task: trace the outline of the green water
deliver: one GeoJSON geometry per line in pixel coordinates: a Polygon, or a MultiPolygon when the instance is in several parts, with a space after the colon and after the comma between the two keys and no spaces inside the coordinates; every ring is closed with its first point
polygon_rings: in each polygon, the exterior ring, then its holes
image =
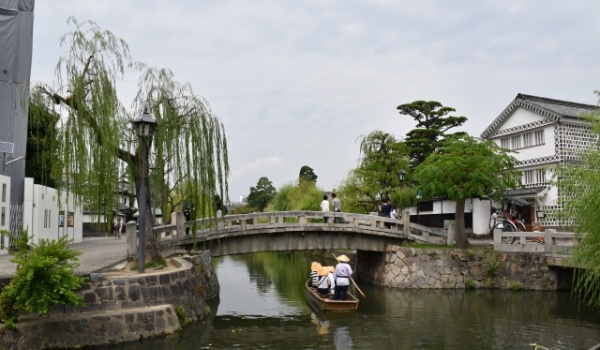
{"type": "MultiPolygon", "coordinates": [[[[262,253],[250,255],[226,257],[213,260],[221,286],[221,297],[218,305],[213,305],[214,316],[206,322],[189,326],[176,336],[109,347],[128,350],[189,349],[438,349],[534,349],[529,344],[534,342],[556,350],[588,349],[600,342],[600,312],[592,310],[571,300],[569,292],[522,292],[487,290],[402,290],[370,285],[357,281],[366,298],[361,298],[358,312],[318,314],[306,305],[303,284],[308,276],[310,261],[316,258],[297,253],[262,253]]],[[[333,264],[322,257],[324,263],[333,264]]]]}

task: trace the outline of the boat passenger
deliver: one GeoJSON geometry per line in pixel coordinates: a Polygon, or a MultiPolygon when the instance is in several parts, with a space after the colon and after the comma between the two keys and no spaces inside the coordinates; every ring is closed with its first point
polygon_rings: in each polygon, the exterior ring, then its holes
{"type": "Polygon", "coordinates": [[[337,257],[338,263],[336,266],[334,275],[335,277],[335,287],[334,300],[347,300],[347,291],[350,284],[350,279],[353,272],[351,267],[348,263],[350,262],[350,258],[343,254],[337,257]]]}
{"type": "Polygon", "coordinates": [[[314,260],[311,264],[311,270],[309,283],[309,287],[317,287],[317,285],[319,277],[318,272],[321,268],[321,264],[315,261],[314,260]]]}
{"type": "Polygon", "coordinates": [[[330,286],[330,281],[329,276],[328,276],[330,272],[329,268],[325,267],[321,267],[321,268],[318,273],[319,274],[317,286],[317,291],[322,298],[326,298],[330,290],[329,288],[330,286]]]}
{"type": "Polygon", "coordinates": [[[334,266],[327,266],[327,269],[329,269],[328,278],[329,276],[330,284],[330,294],[334,294],[335,290],[335,280],[334,276],[335,268],[334,266]]]}

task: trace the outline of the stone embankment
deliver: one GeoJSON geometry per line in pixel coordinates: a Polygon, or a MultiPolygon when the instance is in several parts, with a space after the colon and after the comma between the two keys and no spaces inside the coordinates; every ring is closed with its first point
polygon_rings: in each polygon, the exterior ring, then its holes
{"type": "Polygon", "coordinates": [[[490,248],[475,248],[467,250],[434,248],[415,248],[399,246],[389,246],[385,254],[360,253],[358,260],[360,265],[358,278],[381,285],[398,288],[435,289],[448,288],[452,289],[461,288],[484,288],[550,290],[566,289],[570,288],[571,276],[571,270],[547,265],[543,253],[499,253],[490,248]]]}
{"type": "Polygon", "coordinates": [[[144,338],[175,333],[181,328],[176,309],[185,311],[185,317],[191,320],[203,319],[210,311],[205,301],[218,298],[220,287],[212,266],[210,252],[205,252],[197,256],[184,258],[170,258],[177,267],[169,271],[117,276],[105,273],[95,273],[90,275],[90,284],[81,292],[86,306],[82,308],[72,307],[53,308],[49,316],[24,315],[19,319],[16,330],[3,329],[0,335],[0,348],[14,349],[77,348],[138,340],[144,338]]]}

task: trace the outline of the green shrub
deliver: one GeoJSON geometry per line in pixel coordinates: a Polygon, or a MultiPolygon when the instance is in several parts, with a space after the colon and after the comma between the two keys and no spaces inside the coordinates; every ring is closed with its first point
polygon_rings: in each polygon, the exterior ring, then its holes
{"type": "Polygon", "coordinates": [[[509,284],[509,288],[514,291],[518,291],[523,289],[523,286],[521,282],[517,281],[514,281],[509,284]]]}
{"type": "Polygon", "coordinates": [[[492,278],[495,278],[502,267],[502,261],[497,257],[499,256],[494,255],[488,262],[488,267],[486,271],[487,275],[492,278]]]}
{"type": "Polygon", "coordinates": [[[470,289],[474,289],[476,287],[475,282],[475,281],[469,278],[470,279],[466,279],[465,284],[465,288],[470,289]]]}
{"type": "Polygon", "coordinates": [[[16,244],[18,250],[10,252],[14,257],[11,261],[17,265],[15,275],[11,281],[4,289],[0,295],[0,319],[8,325],[14,324],[17,320],[20,311],[31,312],[36,312],[40,315],[48,315],[50,305],[72,305],[79,306],[83,305],[82,296],[76,293],[85,282],[85,278],[74,274],[75,268],[79,265],[78,258],[81,252],[73,250],[68,247],[69,240],[66,235],[56,240],[41,239],[38,245],[29,248],[30,237],[26,230],[22,230],[18,238],[6,232],[1,233],[10,237],[12,242],[16,244]]]}
{"type": "Polygon", "coordinates": [[[189,318],[187,318],[186,313],[182,306],[175,306],[174,310],[178,318],[179,322],[182,327],[184,327],[187,325],[191,322],[189,318]]]}

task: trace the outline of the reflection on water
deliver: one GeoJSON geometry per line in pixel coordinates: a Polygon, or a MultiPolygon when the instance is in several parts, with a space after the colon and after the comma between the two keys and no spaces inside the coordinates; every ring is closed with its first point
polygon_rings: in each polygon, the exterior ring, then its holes
{"type": "Polygon", "coordinates": [[[325,313],[311,309],[306,305],[303,284],[307,277],[311,258],[298,254],[277,254],[273,253],[230,257],[215,260],[215,268],[221,284],[221,299],[219,304],[211,307],[215,315],[206,322],[188,327],[177,336],[114,347],[131,350],[188,349],[373,349],[429,349],[433,350],[460,349],[533,349],[528,344],[535,342],[556,350],[587,349],[600,342],[600,313],[572,301],[568,292],[520,292],[488,290],[403,290],[373,286],[357,281],[368,298],[361,298],[358,312],[325,313]]]}

